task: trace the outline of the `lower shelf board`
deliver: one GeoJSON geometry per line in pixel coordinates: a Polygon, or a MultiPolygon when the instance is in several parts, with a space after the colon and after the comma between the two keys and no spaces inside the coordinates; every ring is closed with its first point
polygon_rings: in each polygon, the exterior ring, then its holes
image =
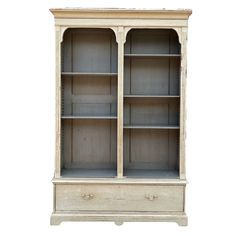
{"type": "Polygon", "coordinates": [[[83,169],[75,168],[72,168],[68,169],[63,169],[62,172],[62,177],[69,178],[112,178],[116,177],[117,171],[116,173],[116,169],[83,169]]]}
{"type": "MultiPolygon", "coordinates": [[[[70,169],[63,169],[62,172],[62,178],[114,178],[118,175],[116,169],[86,169],[72,168],[70,169]]],[[[148,178],[155,179],[179,179],[179,176],[178,171],[172,170],[158,170],[138,169],[125,169],[124,172],[124,177],[127,178],[137,178],[144,179],[148,178]]]]}
{"type": "Polygon", "coordinates": [[[145,178],[162,179],[178,179],[179,177],[178,171],[172,170],[157,170],[139,169],[125,169],[124,172],[124,176],[128,178],[145,178]]]}

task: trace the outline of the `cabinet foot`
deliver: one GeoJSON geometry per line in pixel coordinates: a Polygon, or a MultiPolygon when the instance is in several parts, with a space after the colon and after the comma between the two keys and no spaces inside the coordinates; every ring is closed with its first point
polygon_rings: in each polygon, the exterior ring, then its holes
{"type": "Polygon", "coordinates": [[[50,225],[60,225],[63,220],[62,221],[61,217],[59,217],[52,215],[50,219],[50,225]]]}
{"type": "Polygon", "coordinates": [[[176,220],[176,223],[180,226],[187,226],[188,225],[188,221],[187,217],[185,218],[184,218],[176,220]]]}
{"type": "Polygon", "coordinates": [[[122,224],[125,222],[122,221],[115,221],[114,223],[118,226],[124,225],[122,224]]]}

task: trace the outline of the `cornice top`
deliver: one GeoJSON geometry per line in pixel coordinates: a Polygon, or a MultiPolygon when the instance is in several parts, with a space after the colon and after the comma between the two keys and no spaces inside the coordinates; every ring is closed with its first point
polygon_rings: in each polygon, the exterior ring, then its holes
{"type": "Polygon", "coordinates": [[[52,8],[50,10],[56,19],[71,18],[75,19],[78,18],[103,18],[110,19],[114,18],[119,19],[172,19],[188,19],[188,17],[192,14],[192,10],[188,9],[179,9],[175,10],[161,9],[145,9],[125,8],[52,8]]]}

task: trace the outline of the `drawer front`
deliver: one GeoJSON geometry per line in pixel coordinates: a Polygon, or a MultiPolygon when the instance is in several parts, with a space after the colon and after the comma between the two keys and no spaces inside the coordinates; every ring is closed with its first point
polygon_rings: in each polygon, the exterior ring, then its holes
{"type": "Polygon", "coordinates": [[[85,211],[87,210],[92,211],[183,211],[183,202],[184,186],[167,186],[145,185],[122,185],[104,184],[100,185],[90,184],[87,185],[83,184],[79,185],[75,184],[68,185],[58,184],[55,189],[56,197],[56,210],[65,211],[74,211],[78,210],[85,211]]]}

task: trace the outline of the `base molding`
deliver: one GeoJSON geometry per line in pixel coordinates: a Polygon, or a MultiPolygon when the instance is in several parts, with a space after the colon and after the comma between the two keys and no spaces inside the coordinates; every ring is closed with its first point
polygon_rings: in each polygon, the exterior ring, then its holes
{"type": "Polygon", "coordinates": [[[180,213],[146,213],[138,213],[140,214],[134,213],[74,213],[54,212],[51,216],[51,222],[50,220],[51,225],[58,225],[62,222],[69,221],[112,221],[117,225],[121,225],[125,222],[174,222],[178,224],[180,226],[187,226],[188,222],[188,219],[185,213],[180,212],[180,213]]]}

